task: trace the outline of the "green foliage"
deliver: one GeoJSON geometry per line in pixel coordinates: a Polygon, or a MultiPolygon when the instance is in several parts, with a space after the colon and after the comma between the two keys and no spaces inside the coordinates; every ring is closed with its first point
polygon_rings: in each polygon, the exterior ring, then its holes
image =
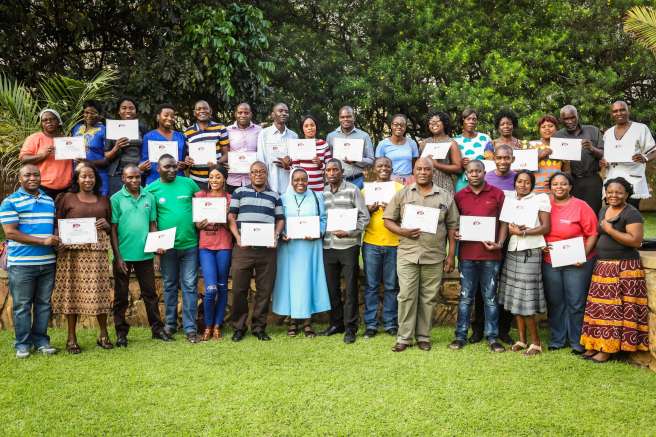
{"type": "Polygon", "coordinates": [[[630,9],[627,13],[624,19],[624,31],[631,35],[642,45],[656,54],[656,9],[652,7],[643,7],[637,6],[630,9]]]}

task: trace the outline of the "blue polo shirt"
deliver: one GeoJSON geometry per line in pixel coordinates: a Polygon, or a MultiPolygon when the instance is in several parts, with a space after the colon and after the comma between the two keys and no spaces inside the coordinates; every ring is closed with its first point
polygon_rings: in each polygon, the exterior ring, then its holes
{"type": "MultiPolygon", "coordinates": [[[[55,212],[55,207],[53,199],[46,195],[41,189],[36,196],[27,193],[22,187],[4,199],[0,205],[0,224],[4,225],[13,224],[18,224],[18,231],[36,237],[44,238],[54,234],[55,212]]],[[[8,266],[17,265],[43,265],[55,263],[56,257],[53,247],[20,243],[12,240],[8,240],[8,266]]]]}
{"type": "MultiPolygon", "coordinates": [[[[141,162],[147,161],[149,160],[148,149],[148,145],[149,141],[170,141],[165,137],[156,129],[149,132],[144,135],[141,150],[141,162]]],[[[186,149],[186,139],[183,133],[178,131],[173,131],[173,133],[171,141],[177,142],[178,156],[174,158],[178,161],[183,161],[187,152],[186,149]]],[[[158,164],[156,163],[151,163],[151,169],[145,172],[146,177],[145,184],[147,185],[159,179],[158,164]]],[[[184,172],[180,169],[177,173],[178,176],[184,176],[184,172]]]]}

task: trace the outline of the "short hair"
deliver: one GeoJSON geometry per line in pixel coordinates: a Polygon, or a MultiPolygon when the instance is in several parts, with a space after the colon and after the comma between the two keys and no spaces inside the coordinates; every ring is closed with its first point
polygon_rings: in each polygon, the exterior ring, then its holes
{"type": "Polygon", "coordinates": [[[607,190],[609,186],[610,185],[614,183],[618,184],[623,186],[628,196],[626,197],[630,198],[634,193],[633,185],[624,178],[622,177],[618,177],[607,180],[604,184],[604,190],[607,190]]]}
{"type": "Polygon", "coordinates": [[[268,169],[266,164],[264,162],[260,161],[255,161],[250,165],[249,170],[251,170],[256,166],[262,166],[267,172],[268,174],[268,169]]]}
{"type": "Polygon", "coordinates": [[[125,165],[122,170],[122,173],[126,172],[125,171],[133,168],[139,171],[140,175],[141,173],[141,171],[137,165],[133,163],[128,163],[130,164],[125,165]]]}
{"type": "Polygon", "coordinates": [[[439,111],[434,111],[429,113],[426,119],[426,125],[428,134],[430,135],[430,131],[428,128],[429,123],[432,118],[437,117],[442,123],[444,127],[444,133],[450,136],[452,130],[451,119],[448,113],[439,111]]]}
{"type": "Polygon", "coordinates": [[[208,101],[203,99],[200,99],[198,100],[194,103],[194,107],[200,103],[206,103],[211,109],[211,106],[208,101]]]}
{"type": "Polygon", "coordinates": [[[353,114],[355,113],[353,108],[352,107],[348,105],[344,105],[339,109],[338,113],[339,115],[342,111],[347,110],[353,114]]]}
{"type": "Polygon", "coordinates": [[[23,164],[19,169],[18,173],[19,175],[28,167],[34,167],[39,173],[39,174],[41,173],[39,169],[36,165],[31,163],[26,163],[28,164],[23,164]]]}
{"type": "Polygon", "coordinates": [[[513,150],[513,149],[510,145],[506,144],[502,144],[497,146],[496,147],[493,154],[496,156],[498,151],[501,150],[505,150],[509,151],[510,155],[512,156],[514,155],[513,150]]]}
{"type": "Polygon", "coordinates": [[[476,164],[485,171],[485,167],[484,163],[480,160],[479,159],[475,159],[470,161],[469,162],[465,167],[467,167],[471,164],[476,164]]]}
{"type": "Polygon", "coordinates": [[[131,97],[127,96],[121,96],[117,101],[116,108],[116,112],[120,111],[120,106],[126,101],[128,101],[132,103],[137,111],[138,113],[138,106],[135,99],[131,97]]]}
{"type": "Polygon", "coordinates": [[[244,105],[248,106],[249,109],[252,113],[252,108],[250,104],[247,102],[241,102],[235,106],[235,112],[240,106],[244,106],[244,105]]]}
{"type": "Polygon", "coordinates": [[[82,169],[86,168],[90,168],[93,172],[95,177],[95,181],[93,189],[93,193],[100,196],[100,191],[102,187],[102,181],[100,177],[99,173],[95,166],[91,163],[87,161],[82,161],[76,166],[74,170],[73,179],[71,187],[69,191],[75,193],[80,193],[79,176],[82,169]]]}
{"type": "Polygon", "coordinates": [[[100,115],[102,112],[102,105],[98,101],[90,99],[83,102],[82,108],[85,109],[89,107],[90,107],[94,108],[100,115]]]}
{"type": "Polygon", "coordinates": [[[498,131],[500,123],[503,118],[507,118],[511,120],[514,128],[518,128],[518,117],[514,111],[506,109],[502,109],[494,115],[494,126],[498,131]]]}
{"type": "Polygon", "coordinates": [[[534,189],[536,181],[534,173],[530,171],[525,169],[521,169],[515,173],[514,180],[514,184],[516,184],[517,180],[520,175],[525,174],[529,176],[530,180],[531,187],[531,191],[534,189]]]}
{"type": "Polygon", "coordinates": [[[460,114],[458,118],[458,125],[462,128],[465,119],[471,115],[475,113],[478,117],[478,112],[476,109],[472,108],[465,108],[460,114]]]}
{"type": "Polygon", "coordinates": [[[276,102],[272,107],[272,111],[273,111],[279,106],[283,105],[289,109],[289,107],[286,103],[282,102],[276,102]]]}
{"type": "Polygon", "coordinates": [[[408,119],[406,115],[401,113],[397,113],[392,116],[390,120],[390,124],[397,118],[402,118],[406,123],[406,124],[408,123],[408,119]]]}
{"type": "Polygon", "coordinates": [[[164,160],[165,159],[172,159],[176,161],[177,161],[175,157],[170,154],[166,153],[162,155],[161,155],[158,160],[158,163],[164,160]]]}
{"type": "Polygon", "coordinates": [[[307,115],[302,116],[300,123],[300,131],[303,136],[304,136],[303,130],[303,126],[305,122],[309,119],[313,121],[314,122],[317,129],[318,130],[319,123],[316,117],[310,114],[305,114],[307,115]]]}
{"type": "Polygon", "coordinates": [[[333,163],[337,165],[340,170],[343,171],[343,167],[342,163],[339,159],[333,158],[331,158],[326,162],[325,167],[329,166],[328,165],[333,163]]]}
{"type": "Polygon", "coordinates": [[[170,109],[174,111],[176,110],[174,106],[172,104],[168,103],[164,103],[162,104],[161,104],[157,107],[156,112],[157,115],[160,115],[164,109],[170,109]]]}
{"type": "Polygon", "coordinates": [[[570,104],[563,106],[560,110],[560,112],[561,114],[565,112],[573,112],[578,119],[578,111],[576,107],[570,104]]]}
{"type": "Polygon", "coordinates": [[[574,182],[574,180],[572,176],[568,173],[567,173],[561,171],[554,173],[548,180],[548,186],[551,187],[553,181],[556,177],[560,176],[565,177],[570,185],[573,186],[574,182]]]}
{"type": "Polygon", "coordinates": [[[615,100],[611,105],[611,107],[617,104],[622,104],[628,111],[629,107],[629,106],[627,102],[623,100],[615,100]]]}
{"type": "Polygon", "coordinates": [[[543,116],[538,120],[537,124],[538,130],[545,122],[549,122],[553,124],[557,127],[559,123],[558,119],[554,116],[550,114],[548,114],[543,116]]]}
{"type": "Polygon", "coordinates": [[[386,156],[380,156],[376,158],[375,159],[373,163],[373,167],[374,166],[376,165],[378,161],[383,160],[389,161],[391,165],[392,162],[390,158],[386,156]]]}

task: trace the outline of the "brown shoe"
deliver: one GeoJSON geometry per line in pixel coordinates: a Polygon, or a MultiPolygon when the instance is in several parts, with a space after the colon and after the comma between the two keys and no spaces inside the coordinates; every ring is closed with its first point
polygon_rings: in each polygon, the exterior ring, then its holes
{"type": "Polygon", "coordinates": [[[418,348],[423,351],[430,351],[432,347],[430,342],[422,341],[418,341],[417,344],[418,348]]]}
{"type": "Polygon", "coordinates": [[[210,327],[207,328],[206,327],[200,339],[202,341],[207,341],[212,337],[213,329],[210,327]]]}
{"type": "Polygon", "coordinates": [[[411,346],[411,345],[397,342],[392,348],[392,351],[395,352],[402,352],[404,351],[411,346]]]}
{"type": "Polygon", "coordinates": [[[214,328],[212,339],[217,341],[222,339],[221,327],[217,326],[214,328]]]}

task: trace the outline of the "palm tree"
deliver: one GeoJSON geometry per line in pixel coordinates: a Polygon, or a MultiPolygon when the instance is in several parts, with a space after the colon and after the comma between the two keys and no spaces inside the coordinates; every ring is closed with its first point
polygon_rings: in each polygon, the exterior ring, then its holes
{"type": "Polygon", "coordinates": [[[645,6],[635,6],[628,10],[624,19],[624,31],[634,37],[639,44],[652,51],[656,56],[656,8],[645,6]]]}

